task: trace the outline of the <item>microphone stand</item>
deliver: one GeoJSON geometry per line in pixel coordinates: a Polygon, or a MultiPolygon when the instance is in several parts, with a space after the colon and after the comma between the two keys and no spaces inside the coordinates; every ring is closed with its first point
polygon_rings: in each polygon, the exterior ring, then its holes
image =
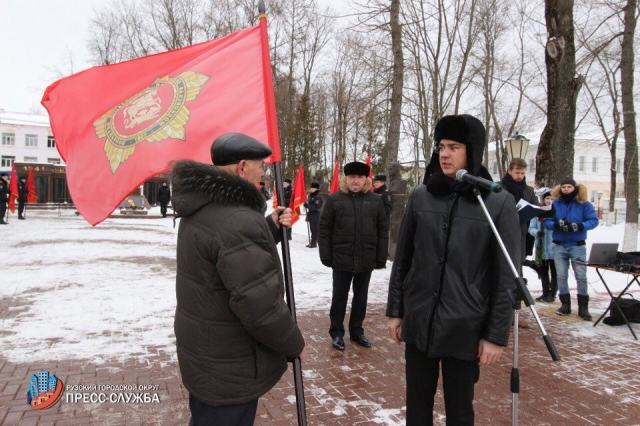
{"type": "Polygon", "coordinates": [[[513,327],[514,331],[513,360],[510,385],[512,396],[512,425],[518,425],[518,399],[520,383],[518,364],[518,353],[519,349],[518,330],[519,311],[523,300],[527,307],[529,307],[542,334],[544,342],[553,360],[558,361],[561,359],[550,336],[547,333],[534,307],[535,303],[527,288],[525,279],[521,277],[518,271],[514,265],[500,236],[492,220],[476,184],[474,186],[474,194],[477,198],[500,247],[513,273],[516,288],[508,291],[514,310],[514,320],[513,327]]]}

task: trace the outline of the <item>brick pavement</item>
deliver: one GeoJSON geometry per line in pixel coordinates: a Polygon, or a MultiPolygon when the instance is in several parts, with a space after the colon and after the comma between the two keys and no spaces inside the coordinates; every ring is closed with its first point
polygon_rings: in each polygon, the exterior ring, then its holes
{"type": "MultiPolygon", "coordinates": [[[[80,359],[36,365],[24,365],[9,362],[0,355],[0,424],[5,425],[36,425],[45,426],[82,425],[186,425],[188,421],[187,393],[181,384],[175,354],[162,348],[147,347],[144,356],[97,365],[80,359]],[[86,384],[157,385],[160,404],[89,403],[62,401],[42,412],[30,409],[25,403],[29,376],[40,369],[56,374],[66,385],[86,384]]],[[[521,377],[518,414],[520,425],[638,425],[640,417],[640,362],[637,355],[640,344],[633,340],[628,330],[600,325],[595,329],[575,316],[559,317],[552,314],[557,304],[537,306],[546,329],[552,337],[563,359],[552,363],[537,328],[520,331],[519,369],[521,377]]],[[[328,322],[326,311],[299,311],[299,321],[309,344],[309,359],[304,366],[305,393],[309,425],[345,425],[404,424],[404,364],[402,348],[386,338],[384,305],[373,305],[364,326],[374,346],[370,349],[361,348],[348,342],[345,352],[333,351],[327,334],[328,322]]],[[[511,345],[498,365],[482,368],[476,394],[476,425],[511,425],[511,394],[509,390],[512,350],[511,345]]],[[[296,425],[296,417],[292,375],[290,371],[260,402],[255,425],[296,425]]],[[[13,316],[17,300],[0,299],[0,320],[13,316]]],[[[443,425],[443,401],[439,391],[436,402],[437,424],[443,425]]],[[[532,323],[532,316],[525,311],[524,315],[532,323]]],[[[607,305],[601,296],[600,306],[607,305]]],[[[633,328],[640,333],[637,323],[633,328]]],[[[600,311],[593,308],[592,315],[600,311]]]]}

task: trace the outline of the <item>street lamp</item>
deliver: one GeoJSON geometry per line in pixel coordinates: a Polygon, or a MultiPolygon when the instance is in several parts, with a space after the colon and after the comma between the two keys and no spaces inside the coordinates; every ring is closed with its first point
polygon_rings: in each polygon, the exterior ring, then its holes
{"type": "Polygon", "coordinates": [[[520,158],[524,159],[526,155],[528,149],[529,141],[525,136],[520,134],[516,130],[516,133],[505,140],[505,147],[507,155],[508,161],[511,162],[515,158],[520,158]]]}
{"type": "Polygon", "coordinates": [[[310,163],[309,167],[312,178],[315,180],[315,176],[318,169],[320,165],[321,164],[317,162],[314,162],[310,163]]]}

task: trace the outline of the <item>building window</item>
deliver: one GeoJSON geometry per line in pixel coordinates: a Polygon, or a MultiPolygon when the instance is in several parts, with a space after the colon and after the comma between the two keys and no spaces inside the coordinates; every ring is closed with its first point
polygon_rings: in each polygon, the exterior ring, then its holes
{"type": "Polygon", "coordinates": [[[59,158],[48,158],[47,161],[47,163],[54,164],[60,164],[61,162],[59,158]]]}
{"type": "Polygon", "coordinates": [[[37,161],[37,157],[29,157],[25,156],[24,158],[24,162],[36,163],[37,161]]]}
{"type": "Polygon", "coordinates": [[[2,145],[5,146],[15,146],[15,134],[13,133],[2,133],[2,145]]]}
{"type": "Polygon", "coordinates": [[[0,166],[5,167],[11,167],[12,163],[14,162],[15,158],[14,156],[2,156],[0,159],[0,166]]]}
{"type": "Polygon", "coordinates": [[[580,156],[579,159],[579,164],[578,169],[579,171],[584,172],[585,170],[586,157],[584,156],[580,156]]]}
{"type": "Polygon", "coordinates": [[[25,135],[25,146],[28,147],[37,147],[37,135],[25,135]]]}
{"type": "Polygon", "coordinates": [[[56,146],[55,140],[53,136],[48,136],[47,139],[47,147],[50,148],[55,148],[56,146]]]}
{"type": "Polygon", "coordinates": [[[598,166],[598,158],[596,157],[595,156],[592,160],[592,172],[597,172],[598,166]]]}

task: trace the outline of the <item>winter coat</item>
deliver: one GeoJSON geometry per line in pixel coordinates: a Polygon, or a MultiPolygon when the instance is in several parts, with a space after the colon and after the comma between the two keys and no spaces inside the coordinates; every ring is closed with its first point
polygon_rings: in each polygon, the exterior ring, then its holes
{"type": "Polygon", "coordinates": [[[213,166],[186,160],[175,163],[172,178],[176,216],[181,218],[178,232],[176,289],[177,305],[174,326],[179,366],[185,388],[199,400],[211,405],[239,404],[258,398],[276,384],[287,368],[286,358],[299,356],[304,346],[304,341],[284,300],[283,274],[276,246],[277,226],[268,218],[264,218],[265,200],[255,185],[213,166]]]}
{"type": "Polygon", "coordinates": [[[318,190],[313,193],[309,194],[307,203],[304,204],[304,206],[307,210],[306,221],[312,223],[319,223],[320,217],[320,212],[323,203],[318,190]]]}
{"type": "MultiPolygon", "coordinates": [[[[537,206],[539,205],[539,201],[534,192],[534,189],[530,186],[526,184],[526,180],[522,182],[522,186],[518,188],[522,190],[522,198],[519,198],[521,193],[516,193],[514,186],[518,187],[513,180],[508,173],[501,181],[501,186],[506,190],[510,192],[514,198],[516,204],[522,199],[531,204],[537,206]],[[508,185],[510,181],[512,185],[508,185]]],[[[531,252],[527,252],[533,249],[533,241],[527,248],[527,239],[529,222],[520,223],[521,251],[521,260],[524,261],[528,254],[532,254],[531,252]]]]}
{"type": "Polygon", "coordinates": [[[340,190],[329,196],[320,219],[319,252],[321,261],[324,265],[340,271],[359,273],[385,267],[388,253],[388,231],[384,208],[381,197],[369,191],[371,184],[368,179],[359,193],[354,193],[348,190],[344,175],[340,181],[340,190]]]}
{"type": "Polygon", "coordinates": [[[391,193],[387,189],[386,185],[383,185],[378,188],[374,189],[374,193],[381,195],[385,211],[387,222],[387,226],[390,227],[390,215],[393,208],[393,198],[391,193]]]}
{"type": "Polygon", "coordinates": [[[18,184],[18,191],[19,197],[18,195],[17,201],[20,203],[26,203],[28,198],[28,193],[29,193],[26,182],[19,181],[18,184]]]}
{"type": "MultiPolygon", "coordinates": [[[[540,240],[538,237],[538,232],[543,229],[542,247],[543,245],[542,258],[545,260],[550,260],[554,259],[553,250],[552,236],[552,232],[544,228],[541,221],[536,217],[531,219],[529,228],[528,229],[529,234],[535,238],[535,244],[537,245],[540,240]]],[[[536,252],[537,248],[538,247],[534,248],[534,253],[536,252]]]]}
{"type": "Polygon", "coordinates": [[[0,178],[0,202],[6,202],[8,199],[9,191],[10,193],[9,187],[9,183],[3,179],[0,178]]]}
{"type": "Polygon", "coordinates": [[[171,201],[171,191],[169,187],[167,185],[166,187],[161,185],[158,189],[157,200],[160,203],[167,203],[171,201]]]}
{"type": "Polygon", "coordinates": [[[553,231],[552,240],[563,246],[576,246],[580,242],[586,241],[587,231],[596,228],[599,223],[594,207],[588,200],[587,188],[581,184],[576,184],[577,195],[567,204],[561,197],[560,185],[556,186],[552,191],[551,195],[555,198],[553,205],[555,209],[555,216],[551,218],[547,218],[543,220],[543,225],[545,229],[553,231]],[[584,229],[574,232],[567,232],[555,229],[554,224],[563,218],[566,222],[582,224],[584,229]]]}
{"type": "Polygon", "coordinates": [[[290,206],[291,199],[292,195],[293,187],[291,184],[289,187],[283,189],[284,197],[284,202],[283,206],[288,207],[290,206]]]}

